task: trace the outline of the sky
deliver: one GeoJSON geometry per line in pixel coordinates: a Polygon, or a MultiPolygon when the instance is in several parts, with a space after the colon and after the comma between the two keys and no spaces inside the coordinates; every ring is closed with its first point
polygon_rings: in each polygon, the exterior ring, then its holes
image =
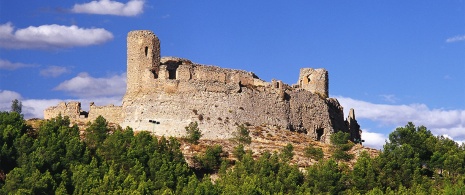
{"type": "Polygon", "coordinates": [[[186,58],[197,63],[250,71],[266,81],[277,79],[289,84],[297,83],[300,67],[323,68],[329,70],[329,87],[330,97],[338,98],[347,116],[349,108],[354,108],[356,117],[363,131],[362,136],[367,146],[381,148],[390,133],[398,127],[404,126],[410,121],[417,125],[425,125],[434,135],[443,135],[461,143],[465,140],[465,0],[440,1],[422,0],[403,1],[399,0],[381,1],[364,0],[350,1],[339,0],[321,1],[240,1],[112,0],[77,0],[73,1],[53,0],[44,1],[28,0],[16,1],[0,0],[0,110],[10,110],[13,98],[23,102],[23,113],[26,118],[42,118],[44,109],[61,101],[81,101],[85,110],[91,101],[101,105],[113,104],[120,105],[126,84],[126,37],[128,32],[134,30],[152,30],[161,41],[161,55],[186,58]]]}

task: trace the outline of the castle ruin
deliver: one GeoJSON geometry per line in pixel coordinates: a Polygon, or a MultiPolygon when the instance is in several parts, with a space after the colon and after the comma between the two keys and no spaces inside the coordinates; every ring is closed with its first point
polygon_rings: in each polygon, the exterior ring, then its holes
{"type": "Polygon", "coordinates": [[[96,106],[91,104],[89,112],[82,111],[78,102],[61,103],[44,111],[44,119],[55,117],[60,113],[75,121],[85,121],[94,120],[97,116],[102,115],[110,122],[131,127],[135,130],[146,130],[151,131],[157,135],[174,136],[185,136],[185,127],[191,122],[197,121],[205,139],[223,139],[230,138],[239,124],[249,124],[254,126],[269,125],[292,131],[304,133],[316,140],[329,143],[328,137],[334,132],[341,131],[351,133],[351,140],[360,139],[361,131],[352,108],[348,118],[344,120],[343,108],[335,98],[329,98],[328,87],[328,72],[324,69],[301,68],[298,82],[291,86],[279,80],[268,82],[263,81],[253,73],[241,70],[236,70],[198,64],[186,59],[171,57],[160,57],[160,42],[153,32],[144,30],[128,32],[127,41],[127,90],[121,106],[96,106]],[[160,121],[160,124],[152,124],[150,120],[160,121]]]}

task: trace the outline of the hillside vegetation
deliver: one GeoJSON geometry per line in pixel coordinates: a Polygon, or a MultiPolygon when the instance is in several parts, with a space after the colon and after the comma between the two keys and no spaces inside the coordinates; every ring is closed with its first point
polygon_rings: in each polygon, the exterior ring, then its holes
{"type": "Polygon", "coordinates": [[[213,140],[200,140],[199,143],[188,144],[187,138],[179,139],[152,136],[149,132],[134,133],[131,128],[110,128],[104,117],[99,117],[89,125],[81,135],[78,125],[71,125],[68,118],[59,117],[36,124],[37,128],[30,127],[18,112],[0,112],[0,194],[460,194],[465,192],[464,178],[465,168],[465,147],[458,144],[448,138],[435,136],[424,126],[417,127],[411,123],[397,129],[389,135],[389,141],[378,155],[371,155],[365,150],[354,151],[354,144],[347,141],[346,135],[339,133],[331,139],[333,146],[324,147],[308,142],[297,142],[294,135],[287,135],[288,143],[278,140],[281,147],[269,150],[263,149],[257,152],[260,145],[272,142],[274,132],[266,129],[238,127],[238,139],[230,140],[226,143],[213,140]],[[252,142],[247,141],[250,132],[252,142]],[[303,163],[307,158],[309,163],[303,163]]]}

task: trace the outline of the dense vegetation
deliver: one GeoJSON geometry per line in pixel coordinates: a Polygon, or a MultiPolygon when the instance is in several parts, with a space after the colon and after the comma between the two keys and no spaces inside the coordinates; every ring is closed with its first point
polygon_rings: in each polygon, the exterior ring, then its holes
{"type": "Polygon", "coordinates": [[[234,152],[238,159],[235,163],[225,160],[221,146],[213,146],[194,158],[201,167],[196,169],[188,167],[180,148],[180,143],[174,138],[156,138],[145,132],[134,133],[130,128],[123,129],[119,128],[111,129],[104,118],[100,117],[93,121],[81,137],[77,125],[71,126],[68,118],[60,116],[54,119],[43,122],[37,131],[30,129],[19,112],[0,112],[0,194],[183,194],[461,194],[465,192],[464,178],[465,168],[465,148],[447,138],[434,136],[424,126],[416,127],[411,123],[394,131],[378,157],[371,159],[367,153],[361,153],[353,168],[349,168],[346,159],[353,157],[345,153],[350,144],[344,134],[335,134],[333,156],[329,159],[322,159],[322,151],[310,146],[306,150],[306,157],[321,160],[304,171],[300,171],[297,166],[288,164],[294,154],[292,145],[287,145],[278,153],[265,153],[255,160],[250,151],[244,151],[244,144],[250,143],[243,128],[238,127],[238,135],[242,135],[234,152]],[[218,173],[218,179],[213,183],[210,178],[211,173],[218,173]]]}

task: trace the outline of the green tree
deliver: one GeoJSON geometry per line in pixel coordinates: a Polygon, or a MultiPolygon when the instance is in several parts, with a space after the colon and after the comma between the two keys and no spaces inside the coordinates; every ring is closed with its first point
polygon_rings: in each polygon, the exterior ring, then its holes
{"type": "Polygon", "coordinates": [[[236,142],[240,144],[249,145],[251,142],[251,138],[249,129],[243,124],[241,125],[239,125],[236,130],[233,134],[234,138],[233,138],[236,142]]]}
{"type": "Polygon", "coordinates": [[[288,143],[281,151],[280,155],[281,161],[282,159],[285,163],[286,162],[290,161],[293,157],[295,153],[293,152],[294,148],[292,144],[290,143],[288,143]]]}
{"type": "Polygon", "coordinates": [[[320,161],[314,165],[310,166],[307,170],[307,174],[306,178],[307,180],[306,184],[309,189],[310,187],[311,194],[337,194],[343,190],[344,185],[341,181],[342,173],[339,169],[337,164],[334,160],[330,159],[325,161],[320,161]]]}
{"type": "Polygon", "coordinates": [[[98,116],[93,123],[91,123],[85,132],[85,139],[84,139],[88,147],[94,150],[97,149],[106,138],[108,134],[109,129],[108,127],[108,123],[104,117],[100,116],[98,116]]]}
{"type": "Polygon", "coordinates": [[[337,160],[341,160],[348,161],[352,159],[354,156],[346,152],[348,151],[353,147],[354,143],[350,141],[350,135],[351,134],[340,131],[339,132],[332,134],[330,138],[330,143],[331,141],[333,151],[333,155],[332,157],[337,160]]]}
{"type": "Polygon", "coordinates": [[[198,127],[198,123],[196,122],[192,122],[187,126],[185,128],[187,136],[185,137],[188,142],[192,144],[198,144],[198,140],[201,138],[202,134],[201,130],[198,127]]]}
{"type": "Polygon", "coordinates": [[[352,172],[350,172],[350,179],[351,185],[361,193],[364,194],[366,193],[377,186],[377,180],[375,167],[373,167],[373,162],[369,155],[366,151],[363,151],[354,166],[352,172]]]}
{"type": "Polygon", "coordinates": [[[351,134],[340,131],[337,131],[339,132],[334,133],[330,136],[330,140],[331,144],[338,146],[338,145],[342,145],[347,144],[347,143],[350,139],[350,135],[351,134]]]}
{"type": "Polygon", "coordinates": [[[15,113],[21,114],[22,112],[22,102],[16,99],[15,98],[12,102],[11,109],[12,112],[17,112],[15,113]]]}
{"type": "Polygon", "coordinates": [[[323,159],[324,155],[323,150],[320,148],[316,148],[311,144],[308,145],[308,146],[304,148],[304,156],[310,159],[310,158],[314,159],[318,161],[322,159],[323,159]]]}
{"type": "Polygon", "coordinates": [[[240,145],[235,146],[233,151],[233,155],[239,160],[242,160],[243,157],[246,153],[244,149],[244,145],[242,144],[238,144],[240,145]]]}
{"type": "Polygon", "coordinates": [[[213,171],[218,169],[220,165],[222,160],[221,157],[222,151],[223,153],[222,146],[220,145],[214,145],[213,147],[209,146],[207,148],[204,154],[203,155],[199,155],[195,157],[195,160],[200,164],[202,169],[209,171],[213,171]]]}
{"type": "Polygon", "coordinates": [[[11,170],[17,166],[17,161],[20,156],[23,149],[26,151],[31,148],[26,146],[32,146],[32,140],[26,133],[31,129],[25,122],[22,116],[17,112],[0,112],[0,172],[7,173],[11,170]],[[23,145],[25,148],[22,148],[23,145]],[[21,143],[24,145],[19,144],[21,143]]]}

